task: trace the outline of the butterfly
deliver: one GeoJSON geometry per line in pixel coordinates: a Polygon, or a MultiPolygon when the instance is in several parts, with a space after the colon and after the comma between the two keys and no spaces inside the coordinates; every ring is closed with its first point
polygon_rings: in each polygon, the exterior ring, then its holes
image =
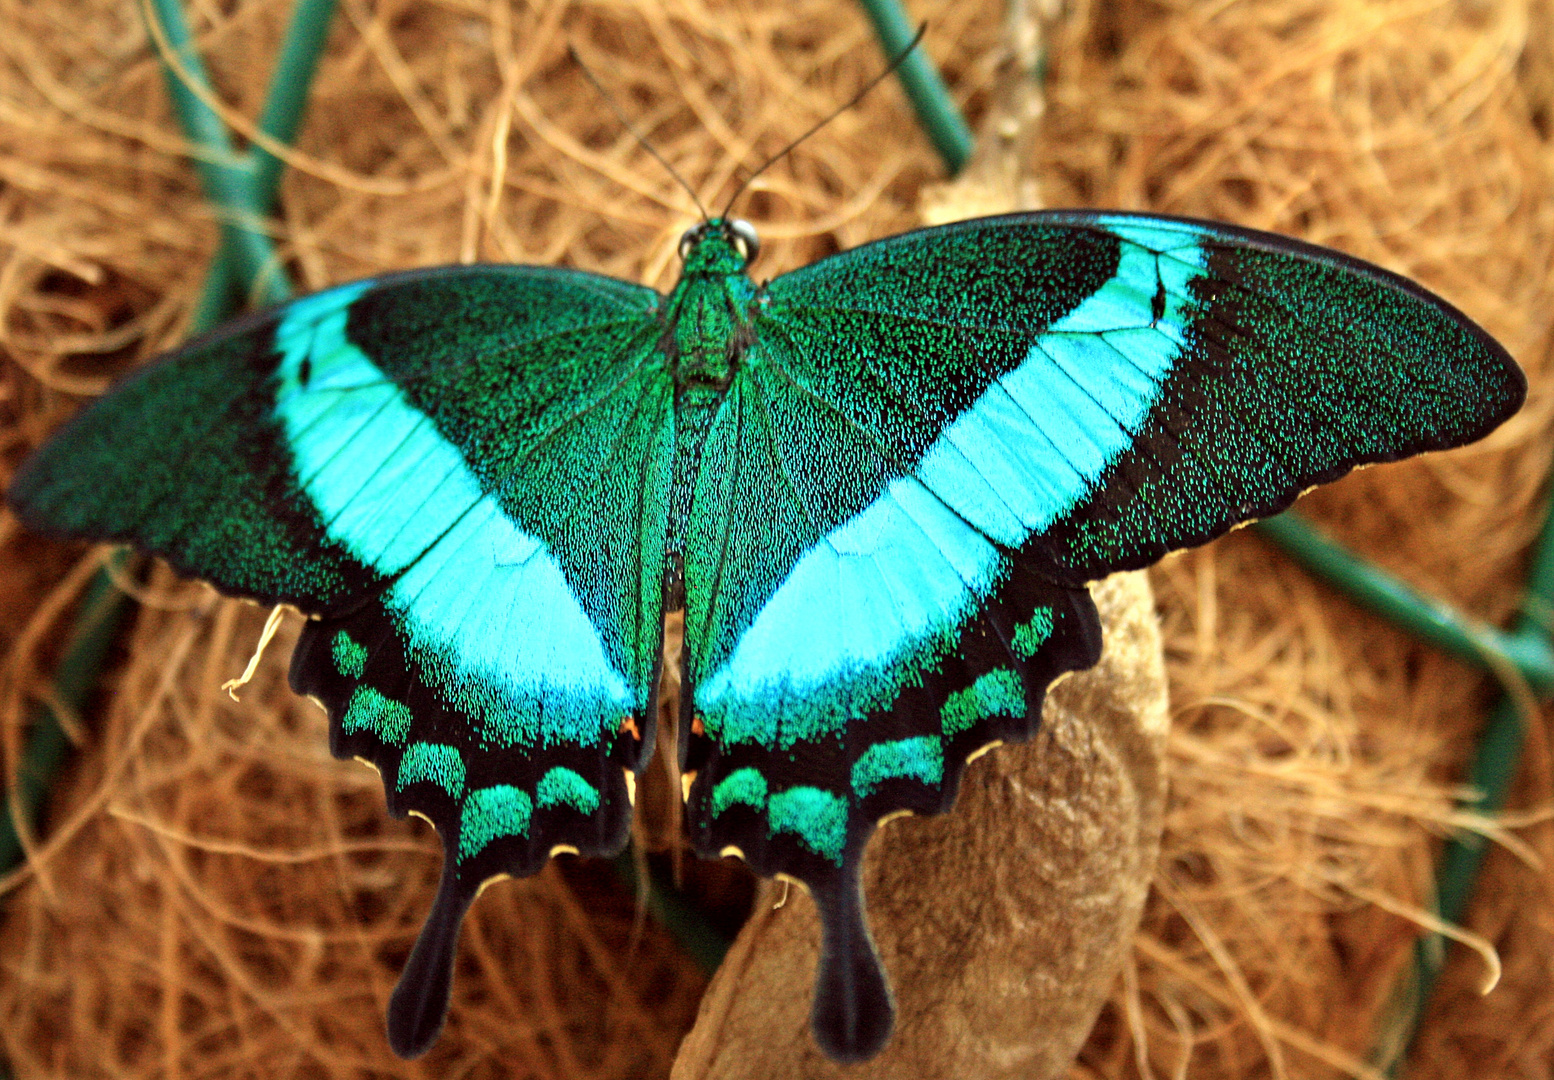
{"type": "Polygon", "coordinates": [[[43,533],[132,543],[230,594],[296,607],[310,616],[291,661],[290,684],[328,710],[333,753],[367,759],[382,773],[389,811],[429,818],[444,844],[441,885],[388,1008],[389,1042],[403,1056],[425,1052],[445,1021],[459,923],[485,881],[535,873],[558,851],[611,856],[626,844],[636,779],[652,756],[665,612],[685,611],[677,745],[691,845],[706,858],[737,855],[759,872],[801,881],[817,901],[823,931],[811,1029],[832,1059],[862,1061],[882,1049],[893,1025],[892,994],[869,936],[859,871],[864,845],[884,817],[949,810],[966,762],[989,745],[1031,738],[1051,682],[1100,658],[1101,628],[1085,584],[1285,509],[1301,492],[1359,466],[1476,441],[1521,407],[1526,379],[1502,347],[1453,307],[1405,279],[1332,251],[1226,224],[1124,213],[1036,212],[967,221],[884,238],[757,285],[748,271],[759,241],[747,222],[709,217],[682,237],[683,274],[670,294],[579,270],[515,265],[450,266],[349,283],[231,324],[147,366],[81,413],[23,466],[8,494],[23,522],[43,533]]]}

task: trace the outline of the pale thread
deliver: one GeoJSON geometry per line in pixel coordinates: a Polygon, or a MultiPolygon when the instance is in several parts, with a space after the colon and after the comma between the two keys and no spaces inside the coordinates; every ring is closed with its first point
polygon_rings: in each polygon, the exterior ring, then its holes
{"type": "Polygon", "coordinates": [[[286,605],[275,605],[267,618],[258,643],[244,670],[240,676],[223,683],[222,688],[234,702],[239,701],[236,691],[249,683],[254,676],[265,651],[280,626],[286,605]]]}

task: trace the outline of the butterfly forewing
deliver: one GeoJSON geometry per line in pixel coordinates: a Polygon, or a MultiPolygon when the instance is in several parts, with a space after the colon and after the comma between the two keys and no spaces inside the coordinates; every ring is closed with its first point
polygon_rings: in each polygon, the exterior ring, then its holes
{"type": "Polygon", "coordinates": [[[306,494],[277,404],[277,327],[284,312],[268,312],[226,327],[137,372],[75,418],[22,466],[7,494],[9,502],[32,528],[55,535],[129,542],[164,558],[182,572],[205,579],[226,592],[271,603],[289,602],[310,611],[343,611],[381,585],[381,577],[330,534],[326,519],[306,494]]]}
{"type": "MultiPolygon", "coordinates": [[[[1163,316],[1152,319],[1149,330],[1110,328],[1109,304],[1097,304],[1094,322],[1081,322],[1068,334],[1043,336],[1041,352],[1102,405],[1115,393],[1089,370],[1119,367],[1109,354],[1124,356],[1134,367],[1160,366],[1157,391],[1127,428],[1130,438],[1079,498],[1025,546],[1054,560],[1075,582],[1148,565],[1169,551],[1206,542],[1241,522],[1278,513],[1310,486],[1335,479],[1357,466],[1474,442],[1515,412],[1525,396],[1525,378],[1501,346],[1450,305],[1405,279],[1327,249],[1220,224],[1116,215],[1045,215],[1116,234],[1125,262],[1153,268],[1163,316]],[[1153,349],[1151,333],[1180,338],[1180,345],[1162,355],[1153,349]]],[[[1136,296],[1148,288],[1123,288],[1120,277],[1096,298],[1136,296]]]]}

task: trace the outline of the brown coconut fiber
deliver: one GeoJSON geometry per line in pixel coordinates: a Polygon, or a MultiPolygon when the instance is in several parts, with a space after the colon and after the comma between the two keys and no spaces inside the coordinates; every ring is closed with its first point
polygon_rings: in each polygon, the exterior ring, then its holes
{"type": "MultiPolygon", "coordinates": [[[[440,849],[425,823],[388,819],[374,773],[328,756],[325,718],[284,686],[299,619],[289,616],[236,704],[220,688],[246,665],[267,615],[155,568],[117,570],[140,603],[91,708],[65,719],[79,752],[56,783],[24,867],[0,879],[0,1052],[15,1077],[666,1077],[708,980],[609,865],[562,858],[534,878],[488,888],[465,925],[450,1020],[441,1042],[419,1063],[394,1059],[383,1036],[383,1007],[435,887],[440,849]]],[[[1515,613],[1547,486],[1551,400],[1545,375],[1554,301],[1554,22],[1545,3],[1317,0],[1029,5],[1014,31],[1044,26],[1048,71],[1041,93],[1011,96],[1003,5],[936,0],[911,7],[954,94],[997,149],[985,199],[953,189],[895,85],[884,85],[766,172],[735,208],[762,231],[762,277],[918,224],[949,206],[1108,206],[1219,218],[1328,244],[1418,279],[1484,324],[1529,371],[1529,406],[1475,447],[1359,473],[1301,503],[1322,528],[1425,591],[1501,626],[1515,613]]],[[[1397,1002],[1432,907],[1433,870],[1444,836],[1467,829],[1489,837],[1485,874],[1406,1072],[1411,1078],[1547,1077],[1554,1068],[1554,791],[1546,713],[1528,707],[1526,756],[1509,811],[1493,821],[1457,811],[1464,768],[1498,685],[1357,608],[1245,531],[1150,571],[1170,687],[1169,799],[1143,920],[1070,1077],[1381,1077],[1404,1021],[1397,1002]]],[[[285,269],[304,291],[391,269],[477,259],[571,265],[668,288],[693,202],[622,128],[566,55],[571,42],[653,144],[715,209],[747,171],[855,93],[884,63],[860,9],[838,2],[342,0],[271,229],[285,269]]],[[[127,0],[0,0],[0,480],[88,397],[183,335],[219,233],[171,114],[144,13],[127,0]]],[[[0,766],[11,779],[82,589],[106,552],[41,541],[0,510],[0,766]]],[[[290,8],[277,0],[199,0],[186,5],[224,117],[249,134],[290,8]]],[[[656,765],[644,790],[638,846],[730,931],[751,909],[752,886],[740,867],[701,863],[678,850],[672,780],[656,765]]],[[[956,882],[970,896],[1025,855],[992,836],[956,882]]],[[[737,1008],[805,1011],[808,990],[773,979],[743,985],[737,1008]]],[[[966,982],[897,988],[975,1011],[966,982]]],[[[788,1075],[777,1046],[747,1052],[747,1075],[788,1075]]],[[[874,903],[911,913],[908,879],[874,903]]],[[[949,1056],[898,1075],[958,1075],[949,1056]]],[[[771,894],[762,890],[752,926],[771,921],[771,894]]],[[[998,750],[972,769],[1007,775],[998,750]]]]}

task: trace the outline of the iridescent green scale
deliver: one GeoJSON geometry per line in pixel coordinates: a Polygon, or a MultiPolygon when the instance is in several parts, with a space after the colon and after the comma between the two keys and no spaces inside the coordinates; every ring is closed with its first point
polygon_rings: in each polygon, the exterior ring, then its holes
{"type": "Polygon", "coordinates": [[[312,616],[292,659],[291,684],[329,710],[334,753],[369,759],[382,773],[390,811],[429,817],[445,844],[443,884],[390,1005],[389,1040],[406,1056],[430,1046],[446,1014],[459,922],[483,882],[499,874],[532,875],[557,849],[611,855],[627,840],[634,778],[650,759],[665,612],[685,609],[679,750],[694,848],[804,881],[822,911],[825,943],[812,1020],[820,1046],[839,1061],[868,1058],[887,1041],[892,998],[868,934],[858,874],[863,848],[882,817],[949,809],[967,759],[992,742],[1029,739],[1050,682],[1099,658],[1101,631],[1085,583],[1284,509],[1303,489],[1364,464],[1463,444],[1485,435],[1521,405],[1525,380],[1501,347],[1449,305],[1401,278],[1326,250],[1222,225],[1128,214],[1039,213],[972,221],[888,238],[758,285],[746,273],[755,237],[743,223],[708,220],[685,235],[683,278],[670,295],[591,274],[533,267],[450,267],[349,284],[236,323],[147,367],[71,423],[18,474],[9,498],[25,522],[46,533],[132,542],[232,594],[296,606],[312,616]]]}

